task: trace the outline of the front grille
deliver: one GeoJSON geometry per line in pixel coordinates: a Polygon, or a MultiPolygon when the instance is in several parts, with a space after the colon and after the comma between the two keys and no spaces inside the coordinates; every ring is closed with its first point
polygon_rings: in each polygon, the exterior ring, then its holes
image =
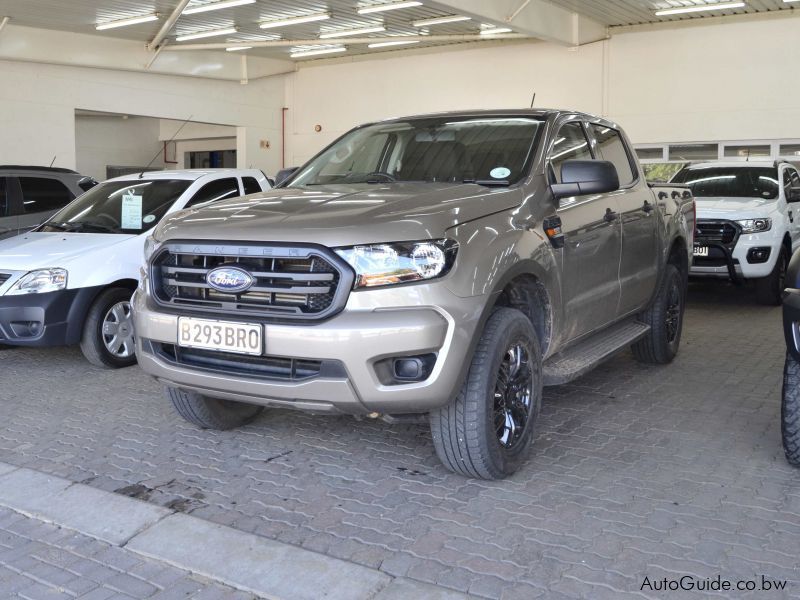
{"type": "Polygon", "coordinates": [[[5,273],[0,273],[0,285],[3,285],[11,276],[11,274],[5,273]]]}
{"type": "Polygon", "coordinates": [[[342,363],[335,360],[312,360],[270,356],[256,356],[235,354],[199,349],[181,347],[175,345],[144,340],[144,346],[149,352],[172,364],[190,367],[203,371],[231,375],[235,375],[283,381],[299,381],[312,379],[317,377],[334,378],[347,378],[346,372],[342,363]]]}
{"type": "Polygon", "coordinates": [[[723,244],[727,246],[735,243],[738,237],[740,231],[739,227],[730,221],[718,220],[701,220],[696,221],[695,242],[701,244],[714,243],[723,244]]]}
{"type": "Polygon", "coordinates": [[[353,281],[352,271],[347,267],[342,267],[338,258],[325,248],[270,245],[251,245],[243,246],[179,243],[171,243],[154,257],[151,270],[155,298],[161,305],[193,309],[199,311],[283,319],[320,319],[334,314],[343,308],[353,281]],[[216,290],[207,283],[206,278],[211,270],[223,266],[236,266],[248,272],[254,279],[253,285],[244,292],[236,293],[216,290]]]}

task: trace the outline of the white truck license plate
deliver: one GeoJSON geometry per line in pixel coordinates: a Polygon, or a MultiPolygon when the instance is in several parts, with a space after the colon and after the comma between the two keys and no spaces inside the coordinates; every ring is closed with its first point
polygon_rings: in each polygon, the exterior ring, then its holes
{"type": "Polygon", "coordinates": [[[191,318],[179,317],[178,322],[178,346],[215,350],[234,353],[256,355],[262,355],[262,325],[256,325],[191,318]]]}
{"type": "Polygon", "coordinates": [[[694,256],[703,257],[707,257],[709,253],[709,248],[706,246],[694,246],[693,253],[694,256]]]}

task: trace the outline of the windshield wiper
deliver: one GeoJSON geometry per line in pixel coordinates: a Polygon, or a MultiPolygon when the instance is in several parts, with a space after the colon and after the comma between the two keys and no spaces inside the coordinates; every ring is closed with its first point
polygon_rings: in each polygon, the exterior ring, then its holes
{"type": "Polygon", "coordinates": [[[490,180],[476,179],[464,179],[461,183],[470,184],[475,184],[483,186],[492,187],[508,187],[511,183],[507,180],[490,180]]]}
{"type": "Polygon", "coordinates": [[[68,223],[61,223],[53,221],[46,221],[41,223],[39,227],[46,227],[44,226],[50,227],[64,231],[69,231],[70,227],[68,223]]]}

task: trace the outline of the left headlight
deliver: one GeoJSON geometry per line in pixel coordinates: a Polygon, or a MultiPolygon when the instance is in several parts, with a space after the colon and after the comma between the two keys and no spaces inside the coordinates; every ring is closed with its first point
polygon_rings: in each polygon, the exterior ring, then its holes
{"type": "Polygon", "coordinates": [[[31,271],[18,280],[6,293],[6,295],[12,295],[35,294],[51,292],[65,289],[67,284],[67,270],[60,268],[50,268],[31,271]]]}
{"type": "Polygon", "coordinates": [[[749,219],[736,221],[742,228],[742,233],[757,233],[767,231],[771,229],[772,221],[770,218],[760,218],[756,219],[749,219]]]}
{"type": "Polygon", "coordinates": [[[445,275],[452,267],[459,246],[452,240],[430,240],[423,241],[365,245],[334,249],[336,253],[346,261],[356,272],[355,288],[374,287],[434,279],[445,275]]]}

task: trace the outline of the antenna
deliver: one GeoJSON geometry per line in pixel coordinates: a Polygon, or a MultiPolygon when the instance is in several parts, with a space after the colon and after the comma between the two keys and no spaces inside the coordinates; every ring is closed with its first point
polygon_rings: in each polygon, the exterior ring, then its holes
{"type": "Polygon", "coordinates": [[[51,169],[55,162],[57,157],[55,154],[49,166],[51,169]]]}
{"type": "Polygon", "coordinates": [[[536,94],[534,91],[532,98],[530,106],[530,108],[533,108],[535,102],[536,94]]]}
{"type": "MultiPolygon", "coordinates": [[[[172,136],[166,143],[171,143],[177,136],[180,132],[191,119],[193,115],[190,115],[181,125],[172,136]]],[[[144,172],[149,168],[162,152],[160,148],[153,157],[140,173],[139,179],[142,179],[144,172]]]]}
{"type": "Polygon", "coordinates": [[[746,158],[746,162],[749,162],[750,154],[750,149],[748,146],[747,151],[746,158]]]}

